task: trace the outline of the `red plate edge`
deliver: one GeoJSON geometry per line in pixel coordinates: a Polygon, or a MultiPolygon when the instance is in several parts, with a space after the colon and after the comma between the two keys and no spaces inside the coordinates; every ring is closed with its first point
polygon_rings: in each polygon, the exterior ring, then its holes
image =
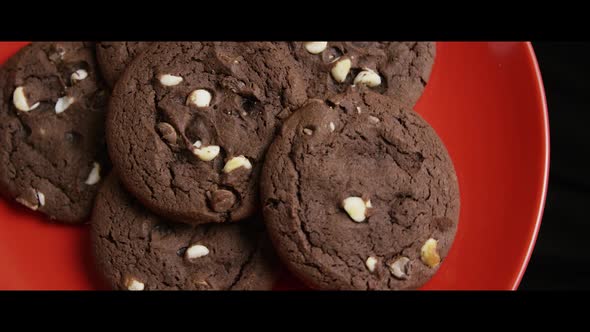
{"type": "Polygon", "coordinates": [[[546,200],[548,185],[550,162],[550,136],[548,110],[545,91],[540,68],[531,42],[529,40],[526,44],[530,61],[529,65],[532,66],[535,73],[538,90],[537,103],[541,104],[543,110],[544,144],[544,169],[542,183],[542,189],[541,198],[538,203],[537,216],[535,225],[531,239],[521,268],[512,286],[512,290],[517,290],[523,277],[529,263],[535,246],[542,220],[546,200]]]}

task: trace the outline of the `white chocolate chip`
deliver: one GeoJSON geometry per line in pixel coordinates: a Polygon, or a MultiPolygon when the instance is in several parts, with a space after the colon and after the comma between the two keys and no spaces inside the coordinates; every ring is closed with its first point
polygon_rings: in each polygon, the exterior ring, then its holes
{"type": "Polygon", "coordinates": [[[374,272],[376,267],[377,262],[378,262],[376,258],[372,256],[371,256],[367,258],[365,263],[366,265],[366,266],[370,272],[374,272]]]}
{"type": "Polygon", "coordinates": [[[186,250],[185,254],[187,259],[190,259],[188,260],[199,258],[205,256],[209,254],[209,249],[205,246],[197,244],[190,247],[186,250]]]}
{"type": "Polygon", "coordinates": [[[375,124],[379,123],[380,121],[380,119],[376,117],[372,116],[369,116],[368,119],[370,123],[375,124]]]}
{"type": "Polygon", "coordinates": [[[45,195],[41,192],[37,190],[33,189],[36,200],[36,202],[32,203],[24,198],[23,197],[19,197],[15,198],[16,201],[22,205],[34,211],[35,211],[40,207],[44,206],[45,204],[45,195]]]}
{"type": "Polygon", "coordinates": [[[362,112],[361,108],[362,107],[358,106],[356,108],[358,114],[361,114],[362,112]]]}
{"type": "Polygon", "coordinates": [[[100,175],[100,171],[101,167],[99,163],[95,162],[94,161],[93,166],[93,167],[88,176],[85,182],[86,185],[93,185],[99,182],[101,178],[100,175]]]}
{"type": "Polygon", "coordinates": [[[126,281],[125,285],[129,291],[143,291],[145,288],[145,284],[141,282],[134,278],[130,278],[126,281]]]}
{"type": "Polygon", "coordinates": [[[24,88],[22,87],[17,87],[14,92],[13,95],[13,103],[18,110],[26,112],[30,111],[36,108],[41,104],[38,102],[31,106],[29,106],[24,92],[24,88]]]}
{"type": "Polygon", "coordinates": [[[400,257],[394,262],[389,265],[390,271],[392,275],[398,279],[407,279],[408,277],[408,264],[410,261],[410,259],[406,257],[400,257]]]}
{"type": "Polygon", "coordinates": [[[198,89],[191,92],[192,93],[188,96],[187,103],[188,104],[193,104],[197,106],[198,107],[208,107],[210,104],[212,97],[211,93],[208,91],[204,89],[198,89]]]}
{"type": "Polygon", "coordinates": [[[336,81],[341,83],[345,81],[347,76],[350,71],[351,67],[352,64],[350,59],[346,58],[345,59],[337,60],[334,66],[332,67],[331,72],[332,76],[336,81]]]}
{"type": "Polygon", "coordinates": [[[41,207],[45,205],[45,196],[42,192],[38,191],[36,191],[36,195],[39,203],[40,208],[41,207]]]}
{"type": "Polygon", "coordinates": [[[59,114],[63,112],[70,106],[75,102],[75,97],[65,96],[58,99],[55,106],[55,114],[59,114]]]}
{"type": "Polygon", "coordinates": [[[324,41],[319,41],[321,42],[307,42],[304,44],[305,48],[309,53],[313,54],[317,54],[321,53],[327,48],[328,42],[324,41]]]}
{"type": "Polygon", "coordinates": [[[56,53],[51,53],[53,54],[49,55],[49,59],[54,62],[55,62],[58,60],[63,60],[65,53],[66,53],[64,49],[58,48],[56,53]]]}
{"type": "Polygon", "coordinates": [[[209,287],[210,287],[210,285],[207,281],[203,280],[199,280],[201,281],[196,281],[195,283],[202,286],[209,287]]]}
{"type": "Polygon", "coordinates": [[[206,147],[201,147],[202,145],[201,141],[197,141],[192,145],[196,148],[192,149],[193,154],[197,156],[200,160],[205,161],[210,161],[217,157],[219,155],[220,151],[220,147],[215,145],[205,146],[206,147]]]}
{"type": "Polygon", "coordinates": [[[88,75],[87,71],[83,69],[80,69],[71,74],[71,78],[70,76],[72,82],[79,81],[86,79],[88,76],[88,75]]]}
{"type": "Polygon", "coordinates": [[[330,122],[329,125],[330,131],[333,132],[335,131],[335,124],[332,122],[330,122]]]}
{"type": "Polygon", "coordinates": [[[311,135],[309,136],[313,135],[313,130],[312,130],[308,128],[304,128],[303,131],[306,135],[311,135]]]}
{"type": "Polygon", "coordinates": [[[15,200],[22,205],[34,211],[36,211],[38,208],[39,207],[38,202],[34,204],[33,204],[21,197],[17,197],[15,200]]]}
{"type": "Polygon", "coordinates": [[[167,86],[175,86],[179,84],[183,81],[183,78],[179,76],[176,76],[168,74],[164,74],[164,75],[159,76],[159,80],[162,85],[167,86]]]}
{"type": "Polygon", "coordinates": [[[353,82],[355,85],[359,84],[363,84],[369,87],[375,87],[380,85],[381,83],[381,77],[377,73],[372,70],[368,68],[365,68],[364,70],[358,73],[353,82]]]}
{"type": "Polygon", "coordinates": [[[251,169],[252,167],[251,163],[250,162],[247,158],[242,155],[240,156],[234,157],[227,161],[223,169],[224,173],[229,173],[238,168],[243,167],[246,169],[251,169]]]}
{"type": "Polygon", "coordinates": [[[362,222],[366,219],[366,215],[367,209],[372,207],[370,200],[366,202],[360,197],[348,197],[342,201],[342,206],[347,213],[353,221],[358,222],[362,222]]]}
{"type": "Polygon", "coordinates": [[[437,245],[438,241],[430,237],[421,248],[421,259],[423,263],[432,268],[437,266],[441,260],[439,255],[437,251],[437,245]]]}

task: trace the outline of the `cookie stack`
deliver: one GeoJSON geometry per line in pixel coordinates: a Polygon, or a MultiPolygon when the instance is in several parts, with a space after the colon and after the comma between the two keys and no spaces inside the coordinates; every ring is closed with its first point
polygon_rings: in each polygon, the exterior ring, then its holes
{"type": "Polygon", "coordinates": [[[98,43],[32,43],[13,56],[0,70],[0,191],[6,196],[63,223],[80,223],[90,219],[97,266],[114,289],[141,290],[172,289],[197,290],[272,289],[280,262],[308,286],[318,289],[393,290],[418,288],[434,275],[452,245],[458,223],[459,199],[457,180],[451,159],[435,131],[412,109],[427,83],[434,60],[435,43],[419,42],[106,42],[98,43]]]}

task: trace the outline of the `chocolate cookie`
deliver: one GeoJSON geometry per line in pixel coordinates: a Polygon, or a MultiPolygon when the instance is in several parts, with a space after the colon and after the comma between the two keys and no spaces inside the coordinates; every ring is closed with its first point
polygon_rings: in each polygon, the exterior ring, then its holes
{"type": "Polygon", "coordinates": [[[374,91],[390,96],[404,104],[413,107],[420,97],[429,79],[435,56],[435,43],[431,42],[293,42],[290,46],[293,55],[301,65],[308,85],[308,95],[312,98],[326,98],[332,95],[344,92],[351,85],[366,85],[374,91]]]}
{"type": "Polygon", "coordinates": [[[288,119],[268,151],[261,178],[261,190],[264,216],[270,236],[279,255],[291,270],[311,287],[323,289],[413,289],[422,285],[435,273],[451,247],[457,227],[459,211],[459,195],[456,175],[449,155],[434,130],[416,113],[398,106],[392,99],[370,91],[358,92],[352,88],[347,94],[335,96],[328,101],[312,100],[288,119]]]}
{"type": "Polygon", "coordinates": [[[305,87],[293,59],[274,43],[256,42],[194,42],[190,43],[157,43],[151,46],[128,67],[113,91],[107,123],[107,142],[114,166],[126,188],[145,205],[156,213],[177,221],[193,224],[242,220],[254,214],[258,207],[258,180],[264,154],[283,118],[306,101],[305,87]]]}
{"type": "Polygon", "coordinates": [[[101,171],[109,167],[104,138],[104,120],[108,97],[108,90],[100,78],[96,64],[94,44],[79,42],[41,42],[28,45],[7,61],[0,71],[0,192],[34,210],[40,211],[53,219],[69,223],[83,222],[90,213],[95,195],[100,182],[101,171]]]}
{"type": "Polygon", "coordinates": [[[124,191],[114,173],[106,179],[97,197],[91,225],[92,242],[95,255],[100,270],[114,289],[127,290],[268,290],[272,288],[277,275],[277,261],[260,220],[251,220],[236,224],[214,224],[195,226],[169,223],[146,210],[124,191]]]}
{"type": "Polygon", "coordinates": [[[152,43],[148,42],[99,42],[96,47],[97,59],[102,73],[105,80],[109,86],[113,87],[123,72],[130,63],[136,57],[152,43]]]}

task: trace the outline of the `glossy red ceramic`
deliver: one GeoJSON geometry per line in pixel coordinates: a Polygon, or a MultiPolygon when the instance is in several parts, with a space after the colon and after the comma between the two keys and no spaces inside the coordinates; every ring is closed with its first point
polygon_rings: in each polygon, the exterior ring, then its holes
{"type": "MultiPolygon", "coordinates": [[[[461,196],[461,209],[458,233],[450,253],[435,276],[422,289],[466,290],[471,289],[516,289],[524,273],[533,248],[540,225],[546,195],[549,161],[549,136],[547,111],[541,76],[531,43],[439,42],[437,46],[437,56],[430,82],[416,109],[436,130],[448,148],[458,174],[461,196]]],[[[93,266],[87,226],[65,226],[51,223],[43,217],[0,198],[0,289],[68,290],[105,289],[93,266]]],[[[8,42],[0,44],[0,64],[26,43],[8,42]]],[[[287,274],[277,285],[277,289],[301,289],[301,285],[287,274]]]]}

